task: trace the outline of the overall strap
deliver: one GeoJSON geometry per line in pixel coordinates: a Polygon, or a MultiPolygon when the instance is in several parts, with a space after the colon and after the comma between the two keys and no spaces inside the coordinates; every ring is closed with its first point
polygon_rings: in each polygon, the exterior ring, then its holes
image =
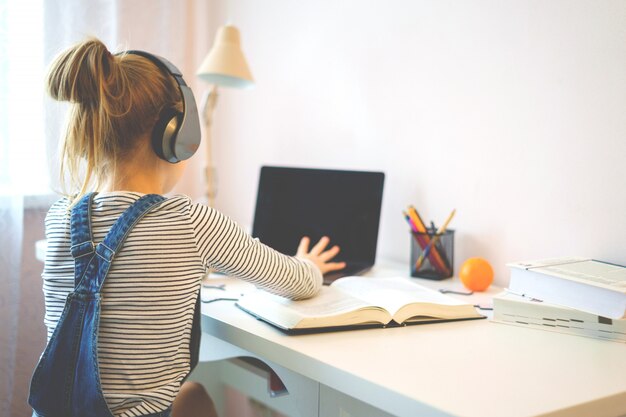
{"type": "Polygon", "coordinates": [[[82,197],[76,205],[72,208],[71,213],[70,227],[71,245],[70,251],[75,261],[75,287],[77,286],[80,279],[84,274],[95,251],[91,229],[91,209],[93,200],[97,193],[93,192],[82,197]]]}
{"type": "Polygon", "coordinates": [[[103,284],[111,264],[115,255],[121,248],[129,233],[139,220],[153,208],[165,200],[162,196],[154,194],[149,194],[141,197],[127,209],[124,212],[113,225],[101,243],[95,246],[95,255],[91,255],[92,261],[89,263],[98,269],[95,274],[83,274],[80,279],[76,287],[76,292],[98,293],[103,284]],[[81,279],[84,277],[88,279],[81,279]]]}

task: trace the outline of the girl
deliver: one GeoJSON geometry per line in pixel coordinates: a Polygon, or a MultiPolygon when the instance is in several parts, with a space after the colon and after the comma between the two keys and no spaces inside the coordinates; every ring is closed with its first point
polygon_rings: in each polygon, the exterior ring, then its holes
{"type": "MultiPolygon", "coordinates": [[[[138,221],[115,256],[101,290],[100,322],[97,337],[97,355],[98,385],[110,414],[117,417],[146,416],[168,416],[173,405],[173,417],[188,417],[214,414],[210,400],[201,386],[184,381],[190,370],[190,341],[194,310],[201,280],[210,268],[245,279],[271,292],[294,299],[314,296],[322,285],[322,273],[343,268],[343,263],[330,262],[340,249],[335,246],[326,250],[329,240],[324,237],[309,250],[309,240],[304,236],[294,257],[282,255],[247,235],[238,225],[213,208],[192,202],[187,196],[173,196],[165,199],[138,221]]],[[[100,243],[122,213],[145,194],[167,194],[179,180],[186,162],[171,163],[155,152],[152,135],[158,121],[165,112],[182,112],[184,102],[175,76],[138,52],[112,55],[99,40],[89,39],[61,53],[52,64],[47,79],[48,92],[55,99],[72,103],[68,127],[62,146],[61,176],[70,186],[67,196],[53,205],[46,218],[46,235],[48,246],[43,274],[46,311],[45,320],[50,341],[69,294],[74,290],[75,261],[72,255],[70,212],[89,191],[98,191],[90,206],[90,223],[93,243],[100,243]]]]}

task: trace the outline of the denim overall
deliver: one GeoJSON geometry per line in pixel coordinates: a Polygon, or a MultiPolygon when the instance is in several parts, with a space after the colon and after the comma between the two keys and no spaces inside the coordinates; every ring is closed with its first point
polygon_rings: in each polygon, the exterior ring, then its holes
{"type": "MultiPolygon", "coordinates": [[[[75,290],[68,295],[63,312],[52,336],[35,370],[31,381],[29,403],[34,410],[33,416],[46,417],[112,417],[101,388],[97,355],[97,344],[101,298],[100,291],[109,270],[115,254],[121,247],[129,232],[144,214],[163,201],[164,197],[152,194],[143,196],[127,209],[115,223],[101,243],[94,245],[91,230],[91,207],[95,193],[91,193],[82,198],[72,210],[71,217],[71,253],[75,260],[75,290]]],[[[170,409],[163,412],[148,415],[150,417],[168,417],[170,409]]]]}

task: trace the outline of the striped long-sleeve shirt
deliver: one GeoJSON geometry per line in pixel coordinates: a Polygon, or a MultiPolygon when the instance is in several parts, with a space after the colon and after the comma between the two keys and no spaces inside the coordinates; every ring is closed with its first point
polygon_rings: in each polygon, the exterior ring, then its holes
{"type": "MultiPolygon", "coordinates": [[[[266,246],[246,233],[233,221],[215,209],[193,202],[186,196],[175,196],[166,200],[140,220],[129,235],[121,250],[117,253],[102,289],[101,315],[98,342],[98,358],[102,389],[109,407],[115,416],[129,417],[161,411],[169,406],[178,392],[182,380],[189,371],[189,346],[194,307],[201,281],[208,268],[243,278],[271,292],[295,299],[310,297],[318,291],[322,282],[321,272],[311,262],[284,255],[266,246]]],[[[74,286],[74,261],[70,253],[70,215],[67,199],[62,199],[51,207],[46,218],[46,236],[48,244],[43,275],[43,286],[46,308],[45,323],[49,339],[60,317],[67,296],[74,286]]],[[[118,217],[142,194],[127,192],[98,193],[92,208],[92,228],[94,243],[100,243],[118,217]]]]}

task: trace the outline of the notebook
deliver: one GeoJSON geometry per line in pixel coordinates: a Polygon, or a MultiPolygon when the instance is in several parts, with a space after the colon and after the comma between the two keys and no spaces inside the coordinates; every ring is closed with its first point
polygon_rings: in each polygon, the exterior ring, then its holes
{"type": "Polygon", "coordinates": [[[295,255],[300,239],[304,236],[310,237],[312,245],[324,236],[329,236],[332,244],[340,245],[341,251],[334,260],[346,262],[346,268],[325,275],[324,283],[329,284],[339,277],[360,274],[371,268],[375,261],[385,173],[379,172],[334,170],[265,166],[261,168],[257,195],[252,234],[265,244],[277,250],[290,255],[295,255]]]}

